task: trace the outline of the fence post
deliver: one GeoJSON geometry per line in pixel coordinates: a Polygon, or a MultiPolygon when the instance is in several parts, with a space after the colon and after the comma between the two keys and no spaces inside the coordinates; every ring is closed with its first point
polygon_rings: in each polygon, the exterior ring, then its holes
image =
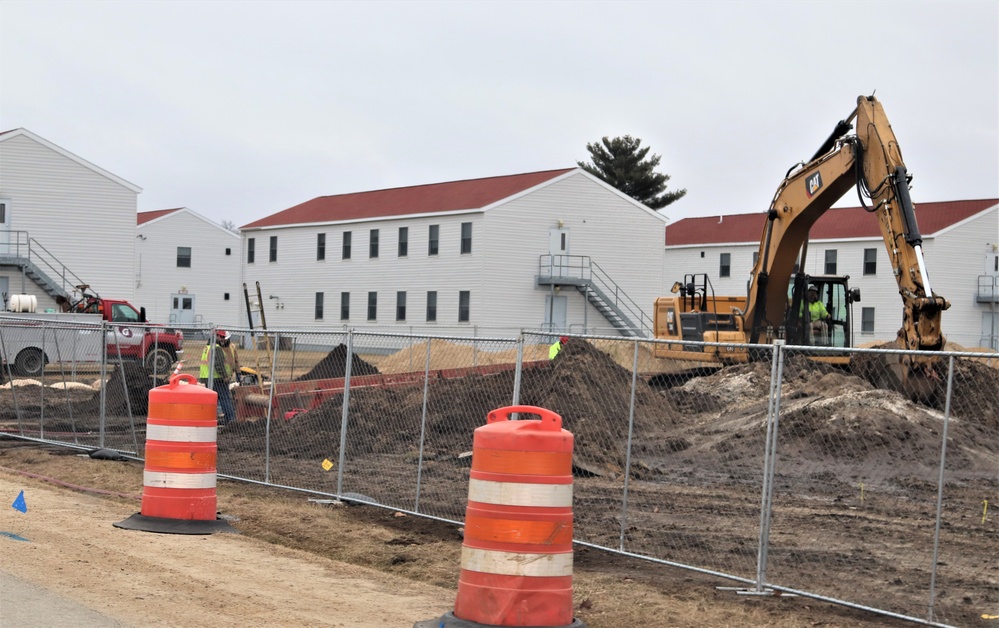
{"type": "Polygon", "coordinates": [[[938,483],[938,493],[937,498],[931,573],[930,592],[927,617],[927,621],[934,621],[935,590],[936,582],[941,524],[942,518],[942,503],[944,487],[946,454],[949,422],[953,389],[954,363],[954,356],[950,356],[942,435],[938,483]]]}
{"type": "Polygon", "coordinates": [[[347,344],[343,399],[342,404],[340,439],[340,447],[338,463],[337,492],[337,497],[342,496],[343,490],[346,438],[349,404],[351,371],[353,352],[353,330],[349,329],[347,333],[347,344]]]}
{"type": "Polygon", "coordinates": [[[763,483],[761,501],[760,526],[755,594],[762,593],[766,580],[769,544],[769,535],[772,512],[773,482],[778,434],[781,388],[783,372],[784,346],[785,341],[777,338],[773,345],[771,376],[771,382],[768,405],[767,431],[765,449],[763,483]]]}
{"type": "Polygon", "coordinates": [[[280,336],[279,332],[275,332],[272,354],[271,377],[271,383],[268,400],[268,406],[266,418],[265,441],[265,481],[269,483],[270,479],[269,471],[271,423],[273,412],[274,395],[277,381],[277,359],[280,340],[280,336]]]}
{"type": "Polygon", "coordinates": [[[136,453],[139,450],[134,417],[132,410],[128,381],[123,364],[124,362],[121,354],[120,341],[112,323],[112,332],[115,338],[115,345],[117,357],[117,367],[121,376],[123,389],[126,405],[126,409],[129,419],[130,426],[133,439],[133,446],[136,453]]]}
{"type": "MultiPolygon", "coordinates": [[[[517,342],[517,355],[514,380],[514,387],[511,405],[519,405],[521,383],[524,349],[524,334],[522,330],[518,335],[517,342]]],[[[515,414],[512,418],[516,418],[515,414]]]]}
{"type": "Polygon", "coordinates": [[[424,382],[420,438],[418,463],[416,493],[414,512],[419,513],[419,504],[425,436],[425,432],[427,416],[428,394],[429,374],[431,359],[431,345],[430,338],[427,338],[427,345],[424,378],[424,382]]]}
{"type": "MultiPolygon", "coordinates": [[[[41,385],[39,393],[40,395],[39,424],[39,438],[44,440],[45,399],[45,377],[46,333],[47,324],[44,321],[41,326],[42,336],[41,342],[42,348],[40,377],[41,385]]],[[[52,329],[54,339],[56,336],[56,330],[52,329]]]]}
{"type": "Polygon", "coordinates": [[[100,340],[101,345],[100,350],[101,358],[100,369],[101,385],[100,389],[99,444],[99,448],[105,448],[106,415],[107,375],[107,323],[102,320],[100,324],[101,335],[100,340]]]}
{"type": "Polygon", "coordinates": [[[626,455],[621,518],[621,524],[619,540],[619,550],[624,551],[624,537],[626,528],[627,516],[628,493],[630,474],[630,468],[634,420],[638,365],[639,345],[637,338],[634,343],[634,351],[630,402],[629,407],[628,433],[626,449],[626,455]]]}

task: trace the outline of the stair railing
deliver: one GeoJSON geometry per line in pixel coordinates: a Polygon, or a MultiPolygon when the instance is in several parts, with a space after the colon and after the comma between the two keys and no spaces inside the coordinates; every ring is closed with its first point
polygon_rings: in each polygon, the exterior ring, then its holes
{"type": "Polygon", "coordinates": [[[634,331],[648,337],[652,337],[654,327],[652,318],[612,280],[604,270],[588,256],[562,255],[545,254],[539,257],[539,276],[552,278],[557,277],[582,280],[585,288],[587,283],[607,297],[617,309],[628,316],[632,324],[639,326],[634,331]]]}
{"type": "Polygon", "coordinates": [[[12,257],[22,259],[32,264],[47,276],[52,281],[59,284],[60,289],[68,295],[72,293],[73,289],[77,286],[86,283],[74,273],[52,253],[26,231],[13,230],[9,232],[10,242],[0,242],[0,257],[12,257]]]}

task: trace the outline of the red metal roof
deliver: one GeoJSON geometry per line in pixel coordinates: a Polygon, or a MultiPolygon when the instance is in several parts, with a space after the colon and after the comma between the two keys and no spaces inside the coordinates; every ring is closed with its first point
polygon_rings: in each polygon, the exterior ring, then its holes
{"type": "Polygon", "coordinates": [[[137,213],[137,225],[141,225],[168,214],[178,211],[183,208],[175,208],[173,209],[157,210],[137,213]]]}
{"type": "MultiPolygon", "coordinates": [[[[666,228],[665,242],[667,246],[731,243],[759,243],[767,213],[761,213],[688,218],[677,221],[666,228]]],[[[876,216],[859,207],[830,209],[817,220],[810,233],[810,240],[881,237],[876,216]]],[[[960,201],[916,203],[916,216],[920,232],[927,237],[998,204],[999,199],[981,199],[960,201]]]]}
{"type": "Polygon", "coordinates": [[[574,168],[564,169],[390,189],[319,197],[245,225],[241,229],[365,219],[479,209],[571,172],[574,168]]]}

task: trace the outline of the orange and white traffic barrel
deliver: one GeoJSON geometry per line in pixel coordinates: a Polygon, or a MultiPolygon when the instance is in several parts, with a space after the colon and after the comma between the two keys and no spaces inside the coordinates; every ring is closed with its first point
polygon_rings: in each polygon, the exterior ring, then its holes
{"type": "Polygon", "coordinates": [[[149,393],[141,512],[113,525],[120,528],[180,534],[208,534],[219,531],[235,531],[225,522],[217,518],[216,470],[217,452],[217,393],[198,384],[193,376],[186,374],[174,374],[166,385],[152,389],[149,393]]]}
{"type": "Polygon", "coordinates": [[[454,610],[435,620],[415,623],[416,628],[499,626],[542,627],[584,627],[581,621],[573,618],[572,591],[573,554],[572,471],[573,434],[562,428],[562,417],[548,409],[532,406],[509,406],[489,412],[486,425],[474,430],[472,460],[458,590],[454,610]],[[540,420],[509,420],[514,413],[538,415],[540,420]]]}

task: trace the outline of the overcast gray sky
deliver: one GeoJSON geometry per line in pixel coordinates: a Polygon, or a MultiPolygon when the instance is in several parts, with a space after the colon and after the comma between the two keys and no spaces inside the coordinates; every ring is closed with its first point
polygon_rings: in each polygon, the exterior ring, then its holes
{"type": "MultiPolygon", "coordinates": [[[[143,188],[138,200],[139,211],[185,206],[213,220],[244,224],[318,196],[569,167],[590,157],[584,146],[605,136],[634,135],[662,157],[659,170],[672,176],[669,189],[687,188],[687,196],[662,211],[671,218],[764,211],[788,167],[811,156],[839,120],[850,114],[857,96],[875,92],[884,105],[913,178],[913,199],[918,202],[999,197],[999,1],[619,2],[204,2],[4,0],[0,5],[0,131],[23,127],[143,188]]],[[[856,195],[850,192],[839,205],[856,205],[856,195]]]]}

